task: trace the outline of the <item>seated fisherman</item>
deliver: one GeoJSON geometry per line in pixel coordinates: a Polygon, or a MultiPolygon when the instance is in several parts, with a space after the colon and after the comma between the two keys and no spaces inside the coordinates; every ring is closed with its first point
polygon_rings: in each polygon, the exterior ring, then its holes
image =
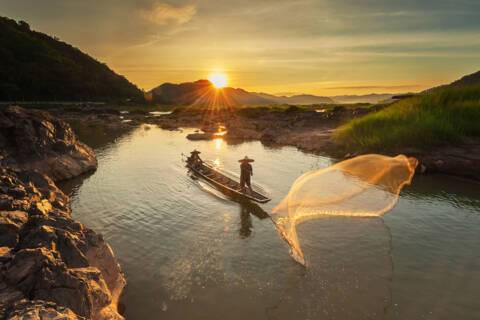
{"type": "Polygon", "coordinates": [[[192,166],[196,168],[197,167],[202,164],[203,161],[202,160],[199,156],[199,154],[202,152],[195,150],[194,149],[191,153],[191,155],[187,160],[188,163],[192,166]]]}

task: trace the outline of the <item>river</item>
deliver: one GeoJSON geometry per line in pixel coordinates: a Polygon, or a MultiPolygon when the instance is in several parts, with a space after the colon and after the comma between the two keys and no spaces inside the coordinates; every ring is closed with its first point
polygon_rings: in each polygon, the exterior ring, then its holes
{"type": "Polygon", "coordinates": [[[445,176],[415,176],[413,185],[404,189],[397,206],[383,218],[370,219],[330,217],[307,222],[299,226],[299,235],[309,266],[306,270],[289,257],[288,249],[266,215],[286,194],[297,177],[307,171],[326,167],[333,162],[327,157],[303,153],[291,147],[271,148],[257,141],[230,145],[220,138],[212,141],[188,141],[184,136],[193,130],[165,131],[153,126],[143,126],[111,136],[100,128],[77,128],[80,138],[95,148],[99,163],[98,170],[92,175],[78,178],[60,185],[71,197],[74,217],[103,235],[112,246],[129,282],[121,302],[128,319],[480,319],[478,297],[480,282],[480,184],[445,176]],[[201,181],[192,179],[185,169],[181,154],[187,154],[196,147],[204,159],[210,159],[225,170],[238,171],[238,160],[246,155],[255,159],[253,180],[271,193],[272,201],[260,207],[232,202],[201,181]]]}

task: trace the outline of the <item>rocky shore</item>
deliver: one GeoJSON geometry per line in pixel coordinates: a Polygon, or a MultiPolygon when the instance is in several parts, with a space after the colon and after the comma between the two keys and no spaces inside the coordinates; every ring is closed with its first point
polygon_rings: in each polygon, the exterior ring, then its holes
{"type": "Polygon", "coordinates": [[[231,142],[250,140],[259,140],[266,145],[277,146],[290,145],[307,152],[326,153],[334,149],[334,145],[330,138],[333,130],[340,125],[351,119],[369,113],[375,109],[353,108],[349,109],[340,107],[329,110],[306,110],[294,107],[290,107],[284,111],[271,111],[263,108],[241,110],[233,113],[226,113],[205,117],[201,114],[178,113],[160,118],[156,122],[160,127],[168,129],[175,127],[197,127],[201,129],[201,133],[192,134],[187,136],[188,139],[193,140],[213,139],[218,137],[215,133],[219,126],[224,127],[224,139],[231,142]]]}
{"type": "Polygon", "coordinates": [[[123,319],[117,309],[118,301],[126,282],[122,272],[110,247],[101,236],[72,218],[68,197],[57,188],[53,180],[62,180],[95,169],[97,164],[93,151],[78,141],[68,124],[43,112],[11,107],[0,111],[0,301],[0,319],[123,319]]]}
{"type": "MultiPolygon", "coordinates": [[[[258,140],[269,146],[293,146],[302,151],[327,155],[334,158],[341,159],[351,157],[357,154],[338,146],[332,138],[332,134],[337,127],[350,120],[378,110],[378,107],[362,107],[352,108],[338,107],[331,109],[303,109],[292,106],[281,111],[273,111],[269,108],[248,108],[231,111],[213,112],[198,109],[178,111],[160,116],[153,114],[146,110],[121,111],[113,108],[74,108],[51,110],[55,114],[68,122],[80,122],[87,125],[100,125],[112,128],[131,128],[143,123],[156,125],[167,130],[177,130],[181,128],[198,128],[198,132],[187,136],[191,140],[206,140],[218,138],[219,128],[224,139],[232,143],[249,140],[258,140]]],[[[418,169],[420,173],[440,173],[480,180],[480,139],[471,139],[455,145],[447,144],[420,150],[404,148],[387,152],[390,155],[402,153],[417,157],[420,162],[418,169]]],[[[386,153],[384,149],[371,152],[386,153]]]]}
{"type": "Polygon", "coordinates": [[[0,164],[4,167],[8,167],[20,169],[34,170],[47,175],[55,181],[65,180],[96,169],[97,161],[93,151],[78,140],[70,126],[65,122],[43,111],[25,109],[13,106],[0,110],[0,164]]]}

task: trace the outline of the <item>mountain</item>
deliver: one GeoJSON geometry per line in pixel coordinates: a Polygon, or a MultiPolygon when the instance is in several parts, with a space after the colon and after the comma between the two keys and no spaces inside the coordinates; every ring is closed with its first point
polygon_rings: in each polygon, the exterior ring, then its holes
{"type": "Polygon", "coordinates": [[[151,90],[148,94],[151,102],[159,104],[170,105],[189,105],[206,106],[210,105],[236,107],[244,105],[260,105],[283,104],[308,104],[333,103],[333,100],[326,97],[322,97],[310,95],[299,95],[290,97],[270,95],[270,94],[250,92],[239,88],[226,87],[219,90],[214,87],[210,81],[206,80],[197,80],[199,81],[176,84],[165,83],[151,90]]]}
{"type": "Polygon", "coordinates": [[[193,105],[206,106],[211,105],[236,107],[234,106],[247,105],[267,104],[271,102],[253,93],[250,93],[242,89],[238,89],[226,87],[219,90],[214,87],[210,81],[206,80],[197,80],[199,81],[177,84],[165,83],[151,90],[150,93],[151,101],[155,103],[167,105],[193,105]]]}
{"type": "Polygon", "coordinates": [[[26,22],[13,20],[0,16],[0,101],[25,100],[49,101],[53,100],[66,101],[117,101],[129,99],[141,101],[143,97],[143,92],[121,75],[117,74],[106,65],[97,61],[78,49],[51,36],[31,30],[26,22]]]}
{"type": "Polygon", "coordinates": [[[472,85],[476,85],[480,84],[480,71],[477,72],[463,77],[462,78],[451,83],[450,86],[461,86],[472,85]]]}
{"type": "Polygon", "coordinates": [[[476,85],[480,85],[480,71],[473,73],[465,76],[457,80],[456,80],[449,84],[442,85],[425,90],[423,93],[429,93],[442,89],[450,87],[458,87],[476,85]]]}
{"type": "Polygon", "coordinates": [[[330,97],[337,103],[346,104],[365,103],[369,103],[374,104],[383,101],[391,99],[396,94],[392,94],[386,93],[384,94],[378,94],[356,95],[350,95],[336,96],[330,97]]]}
{"type": "Polygon", "coordinates": [[[269,94],[263,93],[256,93],[256,94],[269,100],[271,100],[278,104],[306,105],[317,104],[330,104],[335,102],[329,97],[320,96],[305,94],[289,96],[277,96],[269,94]]]}

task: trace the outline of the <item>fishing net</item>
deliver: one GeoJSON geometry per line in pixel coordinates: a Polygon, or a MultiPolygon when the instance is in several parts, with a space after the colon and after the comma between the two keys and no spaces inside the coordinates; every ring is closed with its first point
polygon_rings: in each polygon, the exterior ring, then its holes
{"type": "Polygon", "coordinates": [[[327,168],[306,173],[297,179],[292,186],[288,194],[278,206],[274,208],[272,218],[280,234],[290,246],[292,257],[303,265],[307,265],[298,239],[296,227],[301,222],[323,216],[379,217],[393,208],[398,200],[399,194],[404,186],[411,183],[418,161],[414,158],[408,158],[402,155],[391,157],[379,155],[363,155],[336,164],[327,168]]]}

